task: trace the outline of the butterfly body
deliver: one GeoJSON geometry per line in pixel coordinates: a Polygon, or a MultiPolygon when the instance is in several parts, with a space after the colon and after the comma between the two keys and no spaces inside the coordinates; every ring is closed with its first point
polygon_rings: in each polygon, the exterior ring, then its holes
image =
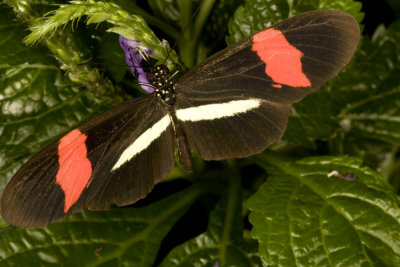
{"type": "Polygon", "coordinates": [[[166,105],[170,106],[174,105],[176,96],[175,88],[172,80],[170,79],[169,74],[169,69],[164,65],[159,65],[153,68],[152,68],[148,74],[148,78],[151,84],[151,85],[155,87],[155,93],[166,105]]]}
{"type": "Polygon", "coordinates": [[[146,196],[158,182],[165,178],[175,165],[174,154],[175,149],[182,165],[187,169],[191,169],[191,149],[205,160],[217,160],[247,157],[261,152],[283,135],[293,103],[297,102],[335,76],[350,60],[357,46],[360,35],[358,23],[350,16],[342,12],[325,10],[304,13],[281,22],[220,51],[192,69],[175,82],[171,80],[165,66],[160,66],[148,75],[154,89],[154,93],[121,104],[86,122],[40,152],[21,167],[5,188],[0,203],[3,218],[11,224],[26,227],[36,226],[41,227],[63,219],[69,214],[87,208],[93,210],[106,210],[113,204],[120,206],[131,204],[146,196]]]}

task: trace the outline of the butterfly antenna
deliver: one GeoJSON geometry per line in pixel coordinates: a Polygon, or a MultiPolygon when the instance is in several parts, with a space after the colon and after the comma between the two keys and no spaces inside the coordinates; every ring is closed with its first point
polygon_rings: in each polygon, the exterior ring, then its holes
{"type": "Polygon", "coordinates": [[[94,65],[102,65],[102,66],[106,65],[115,66],[128,67],[132,67],[136,68],[139,67],[144,68],[141,66],[131,65],[123,64],[107,62],[84,62],[80,63],[77,63],[76,66],[80,66],[89,65],[89,66],[94,65]]]}
{"type": "MultiPolygon", "coordinates": [[[[187,23],[178,37],[177,40],[181,38],[188,28],[192,23],[195,17],[198,13],[202,4],[203,4],[204,0],[201,0],[198,5],[194,13],[193,13],[189,23],[187,23]]],[[[176,40],[171,48],[170,46],[170,49],[162,65],[164,65],[167,60],[174,49],[177,45],[178,42],[176,40]]]]}

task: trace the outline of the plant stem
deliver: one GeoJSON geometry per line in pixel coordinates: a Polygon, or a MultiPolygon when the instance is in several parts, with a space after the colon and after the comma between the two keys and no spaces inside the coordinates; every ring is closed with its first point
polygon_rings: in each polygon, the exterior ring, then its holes
{"type": "Polygon", "coordinates": [[[215,3],[215,0],[204,0],[201,6],[198,14],[194,23],[193,30],[193,34],[192,38],[194,43],[197,43],[202,32],[205,23],[215,3]]]}
{"type": "Polygon", "coordinates": [[[197,51],[198,47],[198,43],[205,23],[214,4],[216,0],[204,0],[201,5],[198,13],[195,19],[194,26],[188,26],[192,17],[188,14],[191,14],[192,8],[191,3],[189,7],[188,1],[181,0],[179,5],[182,19],[181,28],[186,30],[183,34],[183,39],[178,41],[178,45],[180,53],[182,60],[189,69],[194,66],[198,55],[197,51]]]}
{"type": "Polygon", "coordinates": [[[226,258],[228,257],[226,249],[229,245],[232,245],[232,238],[235,234],[233,229],[235,229],[235,223],[237,223],[239,214],[241,210],[241,206],[242,198],[242,191],[241,178],[238,172],[234,166],[234,169],[229,178],[227,201],[226,212],[224,220],[223,232],[222,234],[221,241],[222,247],[221,245],[220,255],[219,260],[220,258],[219,266],[226,266],[226,258]]]}

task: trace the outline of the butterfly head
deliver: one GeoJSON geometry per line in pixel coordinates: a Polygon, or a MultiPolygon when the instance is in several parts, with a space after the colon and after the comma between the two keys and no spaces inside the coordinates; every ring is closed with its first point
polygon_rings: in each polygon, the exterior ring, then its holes
{"type": "Polygon", "coordinates": [[[163,102],[167,105],[173,105],[175,102],[175,97],[176,97],[174,85],[172,81],[169,76],[169,69],[164,65],[157,65],[151,69],[149,73],[147,73],[147,77],[149,81],[155,89],[155,92],[158,97],[160,97],[163,102]]]}

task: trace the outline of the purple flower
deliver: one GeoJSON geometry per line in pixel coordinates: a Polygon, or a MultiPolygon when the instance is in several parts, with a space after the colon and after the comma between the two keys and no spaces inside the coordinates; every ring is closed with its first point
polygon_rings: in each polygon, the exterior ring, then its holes
{"type": "Polygon", "coordinates": [[[138,47],[142,51],[150,55],[152,51],[146,47],[140,46],[140,42],[127,39],[120,35],[119,39],[120,45],[123,49],[125,53],[126,62],[128,66],[130,66],[133,75],[136,77],[136,73],[138,75],[137,79],[143,89],[150,93],[154,92],[154,88],[145,84],[150,84],[150,83],[147,77],[147,73],[143,70],[142,65],[142,61],[143,59],[141,55],[138,51],[138,47]]]}

